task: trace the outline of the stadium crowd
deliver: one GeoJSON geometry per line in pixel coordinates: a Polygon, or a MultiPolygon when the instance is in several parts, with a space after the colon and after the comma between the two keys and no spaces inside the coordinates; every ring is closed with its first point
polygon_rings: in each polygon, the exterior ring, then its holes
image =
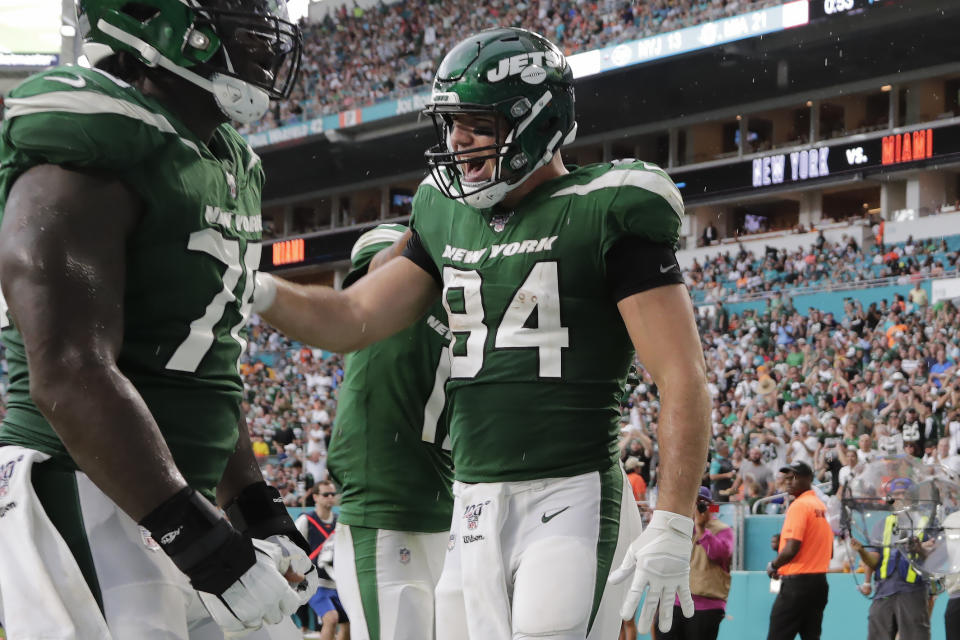
{"type": "Polygon", "coordinates": [[[738,245],[735,251],[718,252],[708,260],[695,260],[687,273],[687,283],[697,302],[736,301],[746,298],[773,294],[778,290],[791,289],[795,292],[832,285],[846,285],[866,279],[897,278],[897,284],[909,284],[916,280],[943,276],[956,270],[960,254],[960,245],[945,238],[915,241],[911,238],[902,244],[890,246],[875,244],[866,250],[851,236],[844,236],[840,242],[828,242],[821,231],[815,242],[806,248],[793,251],[768,247],[761,257],[738,245]]]}
{"type": "Polygon", "coordinates": [[[380,2],[369,9],[345,5],[327,13],[321,21],[303,24],[304,44],[303,68],[297,88],[288,100],[276,103],[266,117],[240,131],[244,134],[292,124],[376,103],[381,100],[406,96],[428,87],[441,57],[468,31],[477,31],[494,26],[519,26],[544,34],[570,54],[670,31],[778,4],[777,0],[523,0],[516,2],[493,0],[479,5],[468,0],[402,0],[391,3],[380,2]]]}

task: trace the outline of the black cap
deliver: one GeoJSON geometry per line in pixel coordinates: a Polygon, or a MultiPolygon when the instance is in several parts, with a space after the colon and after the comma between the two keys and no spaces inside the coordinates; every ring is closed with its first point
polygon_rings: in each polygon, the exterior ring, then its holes
{"type": "Polygon", "coordinates": [[[784,466],[778,470],[782,473],[789,472],[799,477],[807,477],[812,478],[814,474],[810,466],[803,462],[797,462],[793,464],[784,466]]]}

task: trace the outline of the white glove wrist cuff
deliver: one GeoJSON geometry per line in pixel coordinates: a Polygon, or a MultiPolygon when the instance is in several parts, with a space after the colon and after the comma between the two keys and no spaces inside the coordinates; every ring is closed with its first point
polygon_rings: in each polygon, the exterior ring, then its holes
{"type": "Polygon", "coordinates": [[[257,313],[262,313],[270,309],[275,300],[277,292],[277,287],[276,280],[271,274],[262,272],[256,272],[256,286],[254,292],[252,307],[253,311],[257,313]]]}
{"type": "Polygon", "coordinates": [[[692,536],[694,529],[694,523],[692,518],[671,512],[662,510],[655,510],[648,526],[652,527],[671,530],[688,537],[692,536]]]}

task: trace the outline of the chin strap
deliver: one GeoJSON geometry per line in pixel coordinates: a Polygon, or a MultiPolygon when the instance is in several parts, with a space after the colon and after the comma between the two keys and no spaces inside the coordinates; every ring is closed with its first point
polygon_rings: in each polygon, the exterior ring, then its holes
{"type": "Polygon", "coordinates": [[[238,78],[220,73],[213,73],[210,78],[206,78],[175,63],[161,54],[155,47],[100,18],[96,27],[107,35],[135,49],[144,63],[151,67],[160,67],[211,93],[222,112],[233,120],[243,123],[250,123],[264,116],[269,107],[269,96],[267,92],[238,78]]]}

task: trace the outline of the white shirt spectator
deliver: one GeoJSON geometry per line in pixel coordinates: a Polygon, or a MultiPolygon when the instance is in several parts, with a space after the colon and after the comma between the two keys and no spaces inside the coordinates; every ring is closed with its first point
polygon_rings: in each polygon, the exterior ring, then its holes
{"type": "Polygon", "coordinates": [[[325,457],[327,452],[326,447],[324,430],[317,424],[313,424],[308,428],[307,435],[307,454],[308,456],[315,451],[320,452],[323,457],[325,457]]]}
{"type": "Polygon", "coordinates": [[[812,435],[802,439],[795,439],[790,441],[787,459],[791,465],[798,462],[803,462],[812,468],[814,467],[813,456],[819,443],[817,438],[812,435]]]}
{"type": "Polygon", "coordinates": [[[317,409],[312,409],[310,413],[310,417],[311,421],[319,424],[323,426],[329,425],[331,421],[329,414],[324,407],[317,409]]]}
{"type": "Polygon", "coordinates": [[[304,472],[310,474],[315,483],[326,479],[326,457],[325,453],[321,455],[318,451],[308,457],[303,463],[303,468],[304,472]]]}

